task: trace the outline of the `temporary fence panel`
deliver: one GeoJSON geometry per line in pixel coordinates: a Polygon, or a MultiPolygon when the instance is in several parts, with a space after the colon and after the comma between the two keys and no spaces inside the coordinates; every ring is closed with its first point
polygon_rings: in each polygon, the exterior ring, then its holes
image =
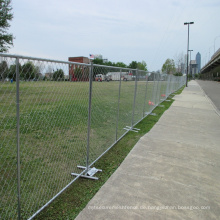
{"type": "Polygon", "coordinates": [[[0,145],[0,188],[1,200],[0,219],[32,219],[78,178],[87,173],[94,163],[141,120],[172,93],[184,85],[185,77],[164,76],[163,80],[159,74],[155,74],[150,77],[148,72],[139,70],[90,64],[75,63],[4,54],[0,54],[0,145]]]}

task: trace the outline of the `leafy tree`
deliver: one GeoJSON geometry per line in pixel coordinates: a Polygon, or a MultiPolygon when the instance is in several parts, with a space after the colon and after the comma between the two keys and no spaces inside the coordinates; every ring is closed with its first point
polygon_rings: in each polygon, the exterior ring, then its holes
{"type": "Polygon", "coordinates": [[[11,12],[12,9],[11,4],[11,0],[0,0],[0,52],[7,52],[10,47],[10,45],[13,45],[13,35],[8,33],[7,32],[7,31],[10,26],[9,21],[11,21],[13,17],[13,15],[11,12]]]}
{"type": "Polygon", "coordinates": [[[57,72],[56,70],[53,75],[53,80],[58,81],[64,80],[64,71],[61,69],[58,70],[57,68],[57,72]]]}
{"type": "Polygon", "coordinates": [[[8,76],[8,66],[6,61],[2,61],[0,64],[0,80],[3,80],[7,78],[8,76]]]}
{"type": "Polygon", "coordinates": [[[79,81],[82,76],[83,73],[82,68],[78,67],[74,70],[74,77],[78,79],[76,80],[79,81]]]}
{"type": "Polygon", "coordinates": [[[104,65],[103,60],[104,59],[96,58],[93,60],[94,65],[95,64],[104,65]]]}
{"type": "Polygon", "coordinates": [[[132,61],[128,66],[128,68],[135,69],[137,69],[147,71],[147,65],[145,61],[139,62],[136,61],[132,61]]]}
{"type": "Polygon", "coordinates": [[[20,75],[22,79],[26,80],[30,80],[36,78],[38,78],[38,70],[31,61],[29,61],[22,66],[20,75]]]}
{"type": "Polygon", "coordinates": [[[162,68],[162,72],[166,72],[168,74],[174,74],[176,70],[174,60],[172,59],[167,59],[163,65],[162,68]]]}
{"type": "MultiPolygon", "coordinates": [[[[16,81],[16,64],[12,64],[14,65],[10,65],[10,67],[9,67],[7,72],[7,76],[9,79],[13,79],[13,81],[16,81]]],[[[21,74],[21,65],[19,62],[19,71],[21,74]]]]}
{"type": "Polygon", "coordinates": [[[118,62],[114,65],[117,67],[127,68],[127,65],[122,62],[118,62]]]}
{"type": "Polygon", "coordinates": [[[137,61],[132,61],[128,66],[128,68],[135,69],[137,69],[138,65],[137,61]]]}
{"type": "Polygon", "coordinates": [[[172,75],[178,76],[182,76],[183,74],[180,72],[178,72],[172,75]]]}
{"type": "Polygon", "coordinates": [[[147,65],[145,61],[141,61],[143,62],[139,62],[137,63],[137,67],[140,71],[141,70],[147,71],[147,65]]]}

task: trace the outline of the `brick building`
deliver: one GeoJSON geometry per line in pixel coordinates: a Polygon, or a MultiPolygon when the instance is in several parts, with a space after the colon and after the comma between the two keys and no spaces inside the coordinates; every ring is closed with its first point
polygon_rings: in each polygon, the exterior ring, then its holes
{"type": "MultiPolygon", "coordinates": [[[[86,66],[74,64],[70,64],[69,67],[69,80],[72,81],[89,81],[89,68],[86,66]]],[[[83,63],[88,64],[90,63],[90,59],[86,57],[69,57],[68,60],[70,62],[83,63]]]]}

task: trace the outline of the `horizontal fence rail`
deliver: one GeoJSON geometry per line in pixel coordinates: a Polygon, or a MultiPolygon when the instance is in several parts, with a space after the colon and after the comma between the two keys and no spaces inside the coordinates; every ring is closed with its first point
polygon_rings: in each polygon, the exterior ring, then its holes
{"type": "Polygon", "coordinates": [[[93,164],[128,132],[134,129],[135,125],[152,112],[155,107],[165,100],[171,94],[183,86],[185,81],[185,77],[152,73],[141,70],[80,63],[68,62],[5,54],[0,54],[0,175],[0,192],[1,198],[0,219],[31,219],[35,216],[49,204],[72,183],[81,176],[87,176],[93,164]],[[85,169],[81,170],[79,165],[85,169]]]}

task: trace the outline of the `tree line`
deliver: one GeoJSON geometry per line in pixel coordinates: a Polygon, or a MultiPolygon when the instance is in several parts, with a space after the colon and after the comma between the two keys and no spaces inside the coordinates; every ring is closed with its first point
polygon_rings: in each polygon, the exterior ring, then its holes
{"type": "Polygon", "coordinates": [[[145,61],[140,62],[134,61],[133,61],[128,65],[124,64],[126,63],[120,62],[112,62],[110,61],[104,62],[103,59],[97,58],[96,57],[93,61],[94,64],[97,64],[107,66],[111,66],[125,68],[137,69],[147,71],[147,65],[145,61]]]}
{"type": "MultiPolygon", "coordinates": [[[[43,76],[40,70],[40,67],[35,65],[34,64],[33,62],[29,61],[22,65],[19,63],[18,67],[20,75],[20,77],[19,75],[20,80],[30,81],[31,80],[45,79],[45,76],[43,76]]],[[[6,61],[2,61],[0,64],[0,81],[9,80],[17,81],[16,80],[16,64],[13,64],[9,66],[8,65],[6,61]]],[[[57,69],[57,70],[52,72],[51,75],[51,79],[55,81],[64,80],[64,71],[61,69],[57,69]]]]}

